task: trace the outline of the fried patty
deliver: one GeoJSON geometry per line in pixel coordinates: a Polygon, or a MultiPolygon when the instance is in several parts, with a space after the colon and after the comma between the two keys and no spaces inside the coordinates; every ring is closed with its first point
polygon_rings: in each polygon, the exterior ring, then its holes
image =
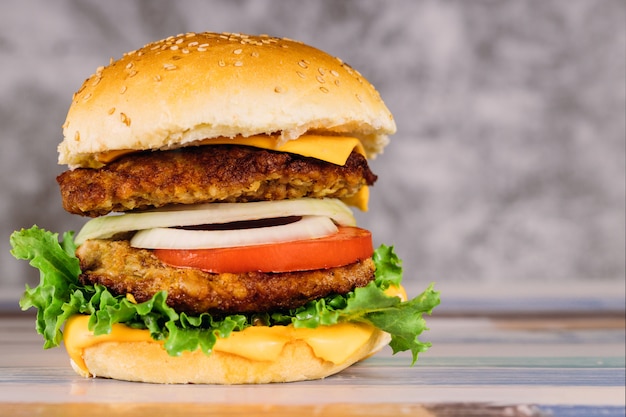
{"type": "Polygon", "coordinates": [[[168,292],[167,303],[178,312],[223,314],[265,312],[296,308],[309,301],[333,294],[344,294],[358,287],[366,286],[374,278],[375,266],[370,258],[345,266],[321,270],[280,273],[251,272],[240,274],[225,273],[215,274],[191,268],[176,268],[163,264],[150,250],[133,248],[127,240],[88,240],[77,249],[82,273],[78,279],[84,284],[102,284],[118,295],[132,294],[137,302],[147,301],[156,293],[164,290],[168,292]]]}
{"type": "Polygon", "coordinates": [[[99,169],[84,168],[67,171],[57,177],[65,210],[71,213],[95,217],[114,211],[120,212],[176,204],[188,204],[218,202],[242,202],[276,200],[307,197],[324,198],[343,198],[355,195],[363,185],[372,185],[376,180],[376,175],[371,172],[365,157],[353,151],[343,167],[312,158],[244,146],[224,145],[214,145],[182,148],[177,150],[133,153],[125,156],[99,169]]]}

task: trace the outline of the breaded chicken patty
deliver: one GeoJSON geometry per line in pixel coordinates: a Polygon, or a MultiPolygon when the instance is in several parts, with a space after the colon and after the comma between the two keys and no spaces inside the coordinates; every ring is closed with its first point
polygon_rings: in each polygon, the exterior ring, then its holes
{"type": "Polygon", "coordinates": [[[355,195],[363,185],[372,185],[377,177],[370,171],[366,158],[354,151],[343,166],[336,165],[312,158],[281,152],[277,152],[244,146],[224,145],[207,146],[189,147],[169,151],[145,152],[129,154],[99,169],[84,168],[67,171],[57,177],[65,210],[71,213],[95,217],[114,211],[126,211],[156,207],[172,204],[188,204],[218,202],[242,202],[276,200],[309,197],[345,198],[355,195]]]}
{"type": "Polygon", "coordinates": [[[83,284],[103,284],[116,294],[132,294],[137,302],[147,301],[156,293],[164,290],[168,292],[167,304],[177,311],[198,314],[206,312],[220,314],[264,312],[277,311],[299,307],[309,301],[333,294],[344,294],[358,287],[364,286],[374,279],[375,267],[371,257],[346,266],[319,270],[282,273],[253,272],[238,274],[227,273],[215,274],[191,268],[176,268],[163,264],[150,250],[133,248],[127,240],[88,240],[76,250],[82,272],[79,278],[83,284]]]}

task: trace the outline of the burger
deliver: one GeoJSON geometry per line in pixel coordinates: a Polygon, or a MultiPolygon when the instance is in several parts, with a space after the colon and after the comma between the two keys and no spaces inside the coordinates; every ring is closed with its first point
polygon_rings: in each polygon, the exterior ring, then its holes
{"type": "Polygon", "coordinates": [[[151,43],[97,69],[75,93],[63,127],[64,137],[58,148],[59,163],[69,168],[57,177],[64,208],[67,212],[90,218],[79,232],[54,233],[35,226],[11,234],[12,254],[40,269],[40,283],[34,288],[27,286],[20,303],[22,309],[37,308],[36,327],[48,348],[64,344],[75,372],[83,376],[158,383],[199,383],[232,384],[281,382],[316,379],[332,375],[390,345],[393,352],[410,351],[414,360],[431,345],[417,338],[426,329],[424,318],[440,301],[432,284],[421,294],[410,300],[402,286],[402,267],[391,245],[374,248],[370,231],[357,227],[353,210],[368,210],[368,189],[377,179],[367,162],[381,153],[397,126],[375,88],[358,72],[339,59],[295,40],[224,33],[186,33],[151,43]]]}

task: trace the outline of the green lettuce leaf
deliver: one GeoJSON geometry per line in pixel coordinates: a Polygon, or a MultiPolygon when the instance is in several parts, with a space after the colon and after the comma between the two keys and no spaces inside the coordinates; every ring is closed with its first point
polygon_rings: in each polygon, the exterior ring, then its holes
{"type": "Polygon", "coordinates": [[[183,352],[200,349],[209,355],[218,338],[228,337],[233,331],[240,331],[251,325],[281,325],[292,324],[296,327],[312,328],[344,322],[361,322],[371,324],[392,335],[390,345],[394,353],[411,350],[414,364],[419,354],[430,347],[430,343],[420,341],[418,337],[427,328],[422,314],[430,314],[439,303],[439,292],[434,291],[432,283],[419,297],[403,302],[400,298],[386,295],[384,291],[392,285],[400,285],[402,278],[401,262],[390,246],[381,245],[372,256],[377,268],[374,281],[345,295],[334,295],[310,302],[296,309],[268,314],[239,314],[218,318],[206,313],[196,316],[176,313],[166,302],[167,292],[159,292],[146,302],[136,303],[132,298],[112,295],[104,285],[81,285],[78,280],[80,269],[72,232],[65,233],[59,242],[59,235],[35,226],[15,232],[10,236],[11,252],[16,258],[26,260],[40,271],[40,284],[34,288],[27,287],[19,304],[23,310],[33,307],[37,309],[36,330],[44,337],[44,349],[58,346],[62,340],[62,326],[69,317],[75,314],[89,314],[89,329],[97,335],[110,333],[113,324],[122,323],[132,328],[147,329],[154,340],[163,340],[165,348],[170,355],[177,356],[183,352]]]}
{"type": "Polygon", "coordinates": [[[57,318],[64,316],[64,302],[70,298],[70,293],[77,288],[78,280],[77,278],[80,272],[79,261],[74,255],[73,233],[69,232],[65,234],[62,245],[58,244],[58,235],[34,226],[32,228],[13,233],[10,238],[12,248],[11,252],[16,259],[28,260],[30,265],[40,270],[40,283],[36,288],[30,288],[27,284],[25,293],[19,303],[23,310],[33,307],[37,308],[36,330],[44,336],[45,348],[58,346],[62,339],[61,327],[64,321],[57,318]]]}
{"type": "Polygon", "coordinates": [[[386,289],[391,285],[397,286],[401,284],[402,278],[402,272],[401,261],[395,253],[392,246],[381,245],[373,254],[372,258],[376,266],[375,279],[379,288],[386,289]]]}

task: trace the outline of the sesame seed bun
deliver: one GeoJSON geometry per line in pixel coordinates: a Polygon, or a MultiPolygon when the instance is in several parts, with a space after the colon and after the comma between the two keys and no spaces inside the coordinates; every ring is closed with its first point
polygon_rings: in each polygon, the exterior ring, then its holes
{"type": "Polygon", "coordinates": [[[207,138],[249,136],[260,134],[277,134],[283,140],[294,140],[305,133],[337,134],[358,137],[362,142],[369,158],[380,153],[396,129],[394,119],[375,89],[363,76],[339,59],[317,49],[295,41],[264,36],[250,36],[237,34],[187,33],[149,44],[96,71],[75,94],[63,127],[64,139],[59,146],[59,163],[74,167],[99,167],[98,154],[119,150],[157,150],[186,146],[207,138]]]}

